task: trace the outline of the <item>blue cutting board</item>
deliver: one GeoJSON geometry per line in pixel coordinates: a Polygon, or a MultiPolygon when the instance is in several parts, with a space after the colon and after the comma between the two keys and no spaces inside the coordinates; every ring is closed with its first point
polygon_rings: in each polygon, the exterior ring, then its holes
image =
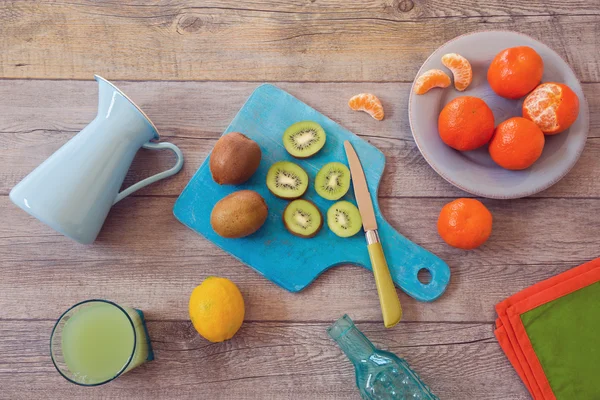
{"type": "MultiPolygon", "coordinates": [[[[294,236],[285,229],[282,220],[282,213],[289,201],[277,198],[268,191],[265,182],[268,169],[275,161],[288,160],[297,163],[308,173],[310,181],[309,188],[304,197],[311,200],[319,207],[325,219],[328,208],[335,202],[326,200],[317,195],[313,186],[314,179],[319,169],[328,162],[337,161],[348,165],[343,145],[346,139],[353,145],[361,161],[371,193],[376,195],[385,163],[384,154],[376,148],[286,92],[272,85],[266,84],[256,89],[236,116],[224,133],[238,131],[257,142],[262,151],[262,159],[258,170],[247,183],[237,186],[220,186],[213,181],[209,168],[209,158],[205,160],[175,203],[174,214],[181,222],[286,290],[296,292],[303,289],[328,268],[342,264],[355,264],[371,269],[364,235],[360,233],[350,238],[340,238],[330,231],[325,222],[322,230],[313,238],[305,239],[294,236]],[[263,196],[269,208],[268,220],[259,231],[245,238],[237,239],[227,239],[219,236],[211,229],[210,216],[213,206],[226,195],[241,189],[255,190],[263,196]],[[287,153],[282,144],[282,134],[289,125],[302,120],[311,120],[320,124],[327,134],[325,147],[314,156],[305,160],[295,159],[287,153]]],[[[450,276],[450,270],[444,261],[405,238],[386,222],[382,215],[376,198],[374,200],[375,213],[378,221],[380,235],[393,280],[403,291],[418,300],[431,301],[439,297],[446,289],[450,276]],[[428,284],[423,284],[416,278],[420,269],[428,269],[432,277],[428,284]]],[[[343,199],[356,203],[352,188],[343,199]]],[[[374,120],[374,130],[378,126],[374,120]]]]}

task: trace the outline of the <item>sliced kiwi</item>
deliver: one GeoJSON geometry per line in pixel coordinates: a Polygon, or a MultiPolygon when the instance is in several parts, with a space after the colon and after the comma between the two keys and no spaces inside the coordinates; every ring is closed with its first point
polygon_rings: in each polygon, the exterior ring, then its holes
{"type": "Polygon", "coordinates": [[[332,205],[327,212],[327,223],[332,232],[341,237],[351,237],[360,231],[362,226],[362,220],[358,208],[353,204],[347,201],[339,201],[332,205]]]}
{"type": "Polygon", "coordinates": [[[318,123],[311,121],[303,121],[294,124],[287,128],[283,135],[283,144],[286,149],[293,157],[300,158],[307,158],[315,154],[324,146],[326,139],[326,135],[324,130],[318,123]]]}
{"type": "Polygon", "coordinates": [[[328,200],[338,200],[346,194],[350,186],[351,177],[349,169],[344,164],[337,162],[331,162],[322,167],[317,174],[315,180],[315,190],[320,196],[328,200]]]}
{"type": "Polygon", "coordinates": [[[308,187],[308,175],[301,167],[294,163],[285,161],[281,161],[273,164],[267,173],[266,182],[268,188],[275,196],[286,199],[295,199],[301,197],[306,191],[308,187]]]}
{"type": "Polygon", "coordinates": [[[285,226],[289,232],[297,236],[305,238],[310,238],[316,235],[320,230],[323,224],[323,219],[321,213],[314,203],[307,200],[299,199],[291,202],[288,205],[285,209],[283,215],[283,221],[285,226]]]}

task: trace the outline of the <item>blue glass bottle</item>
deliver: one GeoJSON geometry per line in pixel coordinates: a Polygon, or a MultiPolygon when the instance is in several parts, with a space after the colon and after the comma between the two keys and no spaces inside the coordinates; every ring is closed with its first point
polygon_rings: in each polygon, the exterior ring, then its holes
{"type": "Polygon", "coordinates": [[[374,400],[401,399],[440,400],[430,390],[427,386],[410,367],[406,361],[389,352],[377,349],[364,335],[361,331],[356,328],[349,316],[345,315],[328,328],[328,334],[339,346],[354,365],[356,374],[356,383],[363,399],[374,400]]]}

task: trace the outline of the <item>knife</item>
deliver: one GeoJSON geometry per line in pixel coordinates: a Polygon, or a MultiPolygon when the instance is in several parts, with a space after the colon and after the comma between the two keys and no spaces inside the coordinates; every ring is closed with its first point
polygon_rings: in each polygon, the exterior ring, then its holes
{"type": "Polygon", "coordinates": [[[364,172],[359,159],[353,147],[349,141],[344,141],[344,146],[350,169],[355,195],[362,221],[377,289],[385,327],[390,328],[397,324],[402,319],[402,311],[399,299],[393,282],[391,277],[377,230],[378,229],[372,201],[368,188],[364,172]]]}

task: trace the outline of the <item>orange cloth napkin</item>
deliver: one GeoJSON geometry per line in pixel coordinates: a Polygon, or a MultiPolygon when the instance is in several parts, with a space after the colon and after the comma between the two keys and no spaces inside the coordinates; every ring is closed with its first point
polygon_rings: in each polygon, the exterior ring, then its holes
{"type": "Polygon", "coordinates": [[[496,305],[497,316],[495,334],[501,347],[519,376],[535,400],[555,400],[556,396],[532,345],[526,329],[520,315],[565,296],[594,283],[600,281],[600,258],[598,258],[529,287],[504,300],[496,305]]]}

